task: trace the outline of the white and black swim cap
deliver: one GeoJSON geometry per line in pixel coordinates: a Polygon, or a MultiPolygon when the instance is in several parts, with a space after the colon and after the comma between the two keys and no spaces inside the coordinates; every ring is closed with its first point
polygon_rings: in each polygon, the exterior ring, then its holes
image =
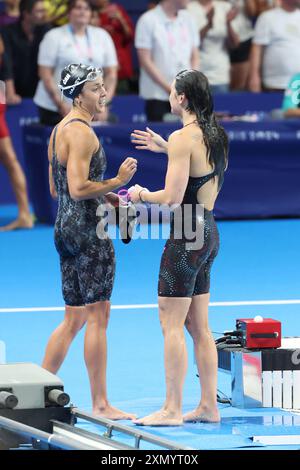
{"type": "Polygon", "coordinates": [[[65,97],[74,100],[80,93],[84,85],[87,81],[93,81],[103,75],[102,69],[91,66],[80,64],[70,64],[62,70],[60,83],[59,87],[65,97]]]}

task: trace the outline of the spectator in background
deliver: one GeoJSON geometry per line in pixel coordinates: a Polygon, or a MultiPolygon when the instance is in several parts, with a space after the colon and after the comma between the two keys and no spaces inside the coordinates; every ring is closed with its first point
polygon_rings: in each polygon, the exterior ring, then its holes
{"type": "Polygon", "coordinates": [[[6,26],[6,25],[14,23],[19,19],[20,12],[19,11],[19,6],[20,0],[6,0],[4,1],[5,5],[4,11],[0,13],[0,27],[6,26]]]}
{"type": "Polygon", "coordinates": [[[68,21],[68,16],[67,12],[68,8],[68,0],[44,0],[45,7],[47,16],[47,21],[49,21],[52,25],[56,26],[60,26],[66,24],[68,21]]]}
{"type": "Polygon", "coordinates": [[[256,9],[255,16],[257,17],[262,13],[266,11],[276,7],[280,7],[281,1],[282,0],[253,0],[255,5],[255,11],[256,9]]]}
{"type": "Polygon", "coordinates": [[[16,104],[20,103],[22,98],[32,98],[35,92],[38,81],[37,58],[39,45],[45,33],[49,28],[45,23],[45,12],[44,5],[42,0],[21,0],[20,5],[20,17],[17,22],[4,27],[2,30],[2,35],[5,47],[5,58],[6,64],[4,78],[6,83],[7,101],[8,104],[16,104]]]}
{"type": "Polygon", "coordinates": [[[133,76],[132,49],[134,38],[134,24],[124,8],[120,5],[116,3],[111,3],[110,0],[92,0],[92,2],[99,12],[99,25],[110,34],[114,42],[116,48],[119,64],[118,77],[119,81],[118,86],[118,92],[128,92],[130,89],[130,80],[133,76]]]}
{"type": "Polygon", "coordinates": [[[176,74],[185,69],[197,69],[199,65],[199,36],[193,19],[186,10],[182,10],[188,5],[188,0],[162,0],[159,5],[142,15],[139,19],[136,27],[135,46],[137,50],[140,66],[140,96],[146,100],[146,113],[148,121],[162,121],[165,114],[170,112],[169,96],[173,79],[176,74]]]}
{"type": "Polygon", "coordinates": [[[213,93],[224,93],[229,91],[230,77],[230,65],[229,48],[233,48],[239,46],[239,37],[232,24],[235,17],[237,16],[238,10],[232,6],[229,2],[218,0],[195,0],[188,3],[188,12],[195,18],[200,37],[200,52],[201,60],[200,69],[205,74],[209,81],[213,93]]]}
{"type": "MultiPolygon", "coordinates": [[[[282,109],[284,113],[284,117],[291,118],[300,118],[300,73],[296,73],[292,78],[289,83],[287,88],[285,91],[283,102],[282,109]]],[[[300,65],[299,68],[300,70],[300,65]]]]}
{"type": "MultiPolygon", "coordinates": [[[[19,228],[33,228],[33,220],[29,208],[25,175],[20,164],[17,159],[9,133],[5,118],[5,91],[2,83],[0,90],[0,164],[3,165],[8,174],[17,201],[18,209],[18,218],[14,221],[4,227],[0,227],[0,231],[7,231],[19,228]]],[[[0,36],[0,78],[2,78],[3,66],[2,62],[4,51],[4,45],[0,36]]]]}
{"type": "Polygon", "coordinates": [[[259,92],[263,90],[270,91],[281,91],[285,90],[291,77],[299,71],[300,55],[300,19],[299,0],[282,0],[281,6],[265,12],[260,15],[255,26],[255,33],[251,51],[249,89],[254,92],[259,92]]]}
{"type": "Polygon", "coordinates": [[[252,39],[254,34],[253,21],[256,15],[256,9],[255,0],[234,0],[234,5],[237,7],[238,11],[237,17],[233,20],[233,25],[238,34],[240,39],[240,43],[238,47],[233,49],[230,51],[231,71],[231,90],[245,90],[247,86],[249,75],[249,61],[252,39]]]}
{"type": "Polygon", "coordinates": [[[71,106],[63,101],[58,86],[61,70],[70,63],[80,63],[102,68],[104,73],[104,79],[108,102],[113,98],[117,83],[117,58],[115,48],[111,37],[104,29],[90,25],[92,11],[90,0],[71,0],[68,9],[69,23],[61,27],[53,29],[46,34],[40,46],[38,62],[41,77],[34,99],[39,109],[40,121],[43,125],[55,126],[69,111],[71,106]]]}
{"type": "Polygon", "coordinates": [[[156,7],[160,0],[155,0],[153,1],[149,1],[147,5],[147,10],[150,10],[156,7]]]}

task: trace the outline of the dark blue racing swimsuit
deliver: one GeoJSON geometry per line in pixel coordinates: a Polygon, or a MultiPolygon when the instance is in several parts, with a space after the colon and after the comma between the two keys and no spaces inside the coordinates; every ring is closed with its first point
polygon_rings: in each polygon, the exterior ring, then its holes
{"type": "MultiPolygon", "coordinates": [[[[53,145],[52,173],[56,191],[58,195],[58,211],[55,226],[55,245],[60,257],[60,262],[62,278],[62,291],[65,304],[71,306],[80,306],[110,299],[112,291],[115,271],[115,258],[113,244],[109,238],[99,239],[96,233],[97,224],[99,220],[96,215],[97,207],[104,202],[103,197],[88,200],[76,201],[71,198],[68,187],[66,168],[59,163],[55,150],[57,126],[54,132],[53,145]]],[[[98,151],[93,155],[90,163],[89,180],[102,182],[106,166],[106,157],[103,149],[100,145],[98,151]]],[[[73,119],[66,123],[64,127],[74,121],[79,121],[90,127],[86,121],[79,119],[73,119]]]]}
{"type": "Polygon", "coordinates": [[[219,233],[214,218],[213,211],[204,210],[204,218],[197,218],[196,208],[199,204],[197,200],[197,192],[203,185],[217,175],[213,172],[207,175],[199,177],[190,177],[188,183],[183,200],[180,207],[184,218],[185,210],[184,205],[189,204],[192,210],[191,215],[192,228],[194,232],[201,230],[204,231],[203,244],[201,248],[195,249],[187,248],[187,243],[192,242],[183,235],[180,239],[176,239],[174,232],[174,217],[171,222],[171,230],[170,237],[165,246],[161,261],[159,277],[158,295],[164,297],[190,297],[202,294],[208,293],[210,286],[210,270],[219,248],[219,233]]]}

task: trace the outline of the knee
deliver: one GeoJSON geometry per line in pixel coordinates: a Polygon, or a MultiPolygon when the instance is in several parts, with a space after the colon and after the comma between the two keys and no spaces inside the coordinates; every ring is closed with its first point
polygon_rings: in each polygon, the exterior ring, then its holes
{"type": "Polygon", "coordinates": [[[65,326],[70,334],[73,336],[76,336],[78,332],[82,329],[85,324],[85,319],[77,318],[71,318],[69,317],[64,319],[65,326]]]}
{"type": "Polygon", "coordinates": [[[174,337],[172,338],[176,337],[178,338],[185,334],[184,333],[183,325],[177,322],[172,321],[170,318],[165,316],[161,313],[160,314],[160,323],[162,332],[164,337],[169,337],[167,338],[174,337]]]}
{"type": "Polygon", "coordinates": [[[192,338],[194,343],[201,343],[201,345],[202,345],[212,340],[212,336],[210,331],[208,327],[198,328],[200,327],[194,327],[196,328],[192,328],[191,333],[192,338]]]}
{"type": "Polygon", "coordinates": [[[18,162],[16,156],[12,153],[5,151],[1,153],[1,162],[6,169],[9,170],[14,170],[18,164],[18,162]]]}
{"type": "Polygon", "coordinates": [[[110,310],[108,304],[107,306],[107,302],[103,302],[104,305],[94,304],[96,305],[86,307],[88,311],[88,315],[87,320],[89,324],[90,325],[94,325],[94,327],[103,329],[107,329],[110,316],[110,310]]]}
{"type": "Polygon", "coordinates": [[[203,343],[207,341],[212,338],[211,332],[207,324],[202,326],[198,325],[194,323],[192,319],[188,316],[185,322],[185,326],[192,338],[194,343],[199,343],[199,342],[203,343]]]}

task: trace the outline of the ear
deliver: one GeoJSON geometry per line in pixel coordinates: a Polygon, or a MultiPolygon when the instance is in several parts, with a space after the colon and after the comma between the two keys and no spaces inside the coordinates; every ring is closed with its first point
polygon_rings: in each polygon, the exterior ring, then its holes
{"type": "Polygon", "coordinates": [[[181,94],[179,97],[179,101],[180,105],[184,105],[188,102],[187,101],[185,94],[181,94]]]}

